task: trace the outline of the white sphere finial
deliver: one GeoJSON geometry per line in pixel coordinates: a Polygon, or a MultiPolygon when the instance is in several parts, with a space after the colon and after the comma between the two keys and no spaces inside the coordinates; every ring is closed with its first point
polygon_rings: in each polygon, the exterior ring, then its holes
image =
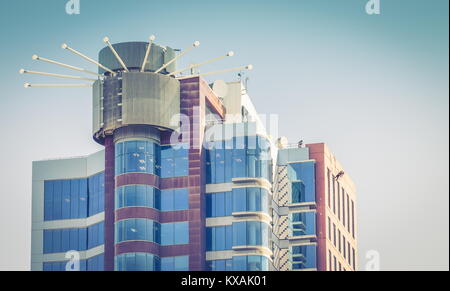
{"type": "Polygon", "coordinates": [[[20,74],[24,74],[26,71],[24,69],[20,69],[19,72],[20,74]]]}
{"type": "Polygon", "coordinates": [[[154,41],[156,38],[156,36],[155,35],[151,35],[149,38],[150,41],[154,41]]]}
{"type": "Polygon", "coordinates": [[[200,46],[200,42],[199,41],[195,41],[193,44],[194,47],[199,47],[200,46]]]}
{"type": "Polygon", "coordinates": [[[25,83],[24,86],[24,88],[27,88],[31,87],[31,84],[27,83],[25,83]]]}
{"type": "Polygon", "coordinates": [[[103,40],[103,42],[108,43],[109,42],[109,38],[108,37],[104,37],[103,40]]]}
{"type": "Polygon", "coordinates": [[[69,46],[65,43],[64,42],[61,46],[62,49],[67,49],[68,47],[69,46]]]}
{"type": "Polygon", "coordinates": [[[40,58],[36,55],[33,55],[32,58],[33,60],[37,60],[40,58]]]}
{"type": "Polygon", "coordinates": [[[229,51],[227,55],[229,57],[235,56],[233,55],[235,54],[234,51],[229,51]]]}
{"type": "Polygon", "coordinates": [[[253,64],[252,66],[251,64],[247,66],[246,69],[249,70],[253,70],[253,64]]]}

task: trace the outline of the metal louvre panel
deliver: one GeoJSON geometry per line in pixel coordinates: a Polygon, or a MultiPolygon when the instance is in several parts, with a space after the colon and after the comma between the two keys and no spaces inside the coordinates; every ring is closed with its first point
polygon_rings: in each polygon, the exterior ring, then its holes
{"type": "MultiPolygon", "coordinates": [[[[168,63],[169,62],[174,58],[176,57],[176,53],[175,52],[172,48],[168,47],[166,47],[166,50],[164,54],[164,63],[168,63]]],[[[176,61],[175,61],[163,70],[162,72],[165,72],[170,73],[176,71],[176,61]]]]}
{"type": "MultiPolygon", "coordinates": [[[[123,60],[128,69],[140,69],[149,43],[145,42],[127,42],[123,43],[118,43],[112,45],[123,60]]],[[[175,53],[173,49],[168,47],[164,48],[158,45],[153,44],[145,67],[145,71],[155,71],[161,67],[175,56],[175,53]]],[[[99,54],[99,63],[114,71],[123,69],[121,65],[111,51],[109,47],[104,47],[99,54]]],[[[176,70],[176,64],[173,63],[160,73],[169,73],[176,70]]],[[[105,73],[104,69],[99,68],[99,73],[101,74],[105,73]]]]}
{"type": "Polygon", "coordinates": [[[117,121],[122,117],[118,113],[118,103],[120,102],[120,98],[119,94],[121,91],[121,87],[122,81],[117,77],[109,78],[105,79],[104,84],[104,97],[103,108],[104,106],[103,115],[104,128],[103,126],[104,131],[116,129],[121,124],[117,121]]]}
{"type": "Polygon", "coordinates": [[[175,125],[171,125],[170,122],[173,116],[180,113],[180,84],[178,80],[164,75],[151,73],[131,73],[123,73],[122,120],[122,125],[142,124],[171,129],[177,129],[179,118],[175,125]]]}
{"type": "Polygon", "coordinates": [[[92,124],[93,134],[97,133],[101,128],[101,124],[103,121],[103,115],[101,111],[102,102],[101,99],[103,95],[103,87],[101,81],[98,80],[94,82],[93,87],[93,105],[93,122],[92,124]]]}

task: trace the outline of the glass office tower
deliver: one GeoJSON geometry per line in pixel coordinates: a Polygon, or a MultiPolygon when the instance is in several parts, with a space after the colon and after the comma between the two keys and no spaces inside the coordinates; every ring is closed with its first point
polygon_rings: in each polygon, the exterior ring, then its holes
{"type": "Polygon", "coordinates": [[[154,72],[175,55],[171,48],[152,44],[151,53],[142,73],[140,67],[149,43],[133,42],[113,45],[130,70],[125,72],[107,47],[99,53],[99,62],[115,71],[114,75],[100,69],[103,79],[95,82],[93,88],[93,137],[105,150],[86,157],[35,162],[33,166],[33,195],[32,270],[57,271],[61,270],[102,271],[189,271],[352,270],[356,270],[355,189],[348,175],[338,175],[343,169],[324,145],[295,146],[273,141],[240,81],[228,83],[225,96],[218,97],[212,86],[199,77],[176,79],[169,75],[176,70],[174,63],[160,72],[154,72]]]}

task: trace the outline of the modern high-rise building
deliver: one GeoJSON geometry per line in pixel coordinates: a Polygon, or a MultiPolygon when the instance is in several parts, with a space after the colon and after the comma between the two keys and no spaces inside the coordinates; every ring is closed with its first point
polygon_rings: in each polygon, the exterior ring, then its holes
{"type": "Polygon", "coordinates": [[[259,116],[241,82],[209,84],[199,76],[175,78],[174,49],[152,44],[149,56],[145,58],[150,44],[143,42],[113,44],[116,53],[121,56],[122,63],[108,46],[99,52],[99,62],[111,71],[99,69],[102,78],[93,83],[93,139],[105,149],[86,157],[33,162],[32,270],[56,271],[63,270],[111,271],[204,270],[224,271],[283,270],[357,270],[357,257],[355,188],[350,178],[325,144],[289,145],[283,138],[274,140],[266,128],[267,121],[259,116]]]}

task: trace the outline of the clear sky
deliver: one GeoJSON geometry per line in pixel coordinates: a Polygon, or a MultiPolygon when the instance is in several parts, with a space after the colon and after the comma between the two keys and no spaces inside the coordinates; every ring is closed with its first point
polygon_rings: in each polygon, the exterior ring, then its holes
{"type": "MultiPolygon", "coordinates": [[[[249,73],[249,92],[259,112],[280,115],[280,134],[286,136],[293,142],[303,139],[308,143],[325,141],[354,180],[358,190],[358,203],[360,266],[364,270],[366,252],[371,249],[380,252],[381,268],[385,270],[421,270],[448,269],[449,247],[449,189],[448,166],[449,135],[448,0],[381,0],[381,15],[367,15],[364,8],[367,0],[231,0],[223,1],[81,0],[81,15],[65,14],[65,0],[16,0],[1,2],[0,17],[1,44],[0,113],[1,139],[0,150],[0,269],[29,269],[31,216],[31,164],[33,160],[88,154],[101,149],[91,139],[91,89],[23,89],[23,82],[52,82],[43,77],[18,75],[18,70],[23,67],[34,70],[73,74],[69,71],[30,60],[36,54],[93,70],[93,66],[59,48],[63,41],[94,58],[103,46],[102,38],[107,35],[115,42],[145,40],[152,34],[156,34],[158,43],[176,48],[187,48],[195,39],[202,42],[201,47],[185,58],[190,62],[202,61],[235,50],[236,57],[208,67],[205,71],[227,68],[252,63],[255,69],[249,73]]],[[[218,77],[230,81],[237,79],[236,72],[218,77]]]]}

